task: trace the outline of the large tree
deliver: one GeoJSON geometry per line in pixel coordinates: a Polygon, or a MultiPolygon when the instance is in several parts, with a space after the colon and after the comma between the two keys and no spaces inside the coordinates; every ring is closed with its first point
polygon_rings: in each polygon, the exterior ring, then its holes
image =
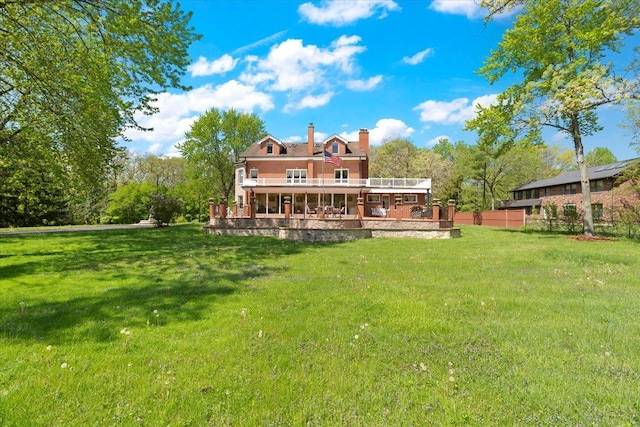
{"type": "Polygon", "coordinates": [[[186,140],[177,147],[187,162],[187,166],[190,176],[206,182],[209,186],[212,196],[221,197],[231,200],[235,189],[235,164],[239,159],[240,154],[252,143],[257,141],[266,136],[264,124],[255,114],[239,113],[233,109],[225,111],[212,108],[195,121],[185,136],[186,140]]]}
{"type": "Polygon", "coordinates": [[[605,61],[606,54],[618,52],[625,37],[636,32],[640,18],[640,4],[635,0],[548,0],[543,2],[536,0],[485,0],[481,3],[490,9],[490,16],[513,7],[519,7],[513,28],[507,31],[497,49],[492,52],[479,72],[493,84],[509,72],[517,72],[522,81],[512,85],[500,95],[496,106],[480,110],[479,115],[503,116],[515,130],[536,129],[548,126],[566,134],[573,142],[576,158],[581,174],[584,235],[594,235],[589,179],[585,159],[582,138],[600,130],[597,114],[598,107],[608,104],[621,104],[638,92],[638,81],[625,79],[617,73],[615,64],[605,61]]]}
{"type": "Polygon", "coordinates": [[[116,140],[128,127],[138,127],[133,115],[140,112],[150,114],[155,111],[151,104],[155,94],[168,88],[181,88],[180,79],[189,62],[188,47],[198,37],[189,25],[190,13],[184,13],[172,2],[156,0],[60,0],[52,1],[30,0],[0,1],[0,146],[11,144],[37,144],[58,154],[67,169],[88,186],[103,179],[116,152],[116,140]]]}

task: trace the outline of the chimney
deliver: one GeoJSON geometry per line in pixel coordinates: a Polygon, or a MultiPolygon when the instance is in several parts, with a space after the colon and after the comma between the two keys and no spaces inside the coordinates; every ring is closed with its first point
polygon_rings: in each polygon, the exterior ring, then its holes
{"type": "Polygon", "coordinates": [[[308,146],[308,156],[313,156],[314,150],[314,127],[313,123],[309,123],[308,128],[308,142],[307,140],[308,146]]]}
{"type": "Polygon", "coordinates": [[[362,128],[359,132],[359,139],[358,144],[359,148],[363,149],[368,156],[369,152],[369,131],[366,129],[362,128]]]}

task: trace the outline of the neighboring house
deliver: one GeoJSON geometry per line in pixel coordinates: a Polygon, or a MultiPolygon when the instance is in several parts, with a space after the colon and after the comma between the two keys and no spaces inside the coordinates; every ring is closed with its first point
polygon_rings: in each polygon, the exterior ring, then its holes
{"type": "MultiPolygon", "coordinates": [[[[545,179],[528,183],[513,190],[513,200],[501,202],[499,209],[525,209],[527,214],[538,213],[546,214],[544,207],[555,205],[559,216],[571,212],[582,212],[582,201],[580,177],[580,170],[575,170],[563,173],[553,178],[545,179]]],[[[627,198],[623,191],[619,191],[619,186],[616,181],[621,172],[637,159],[631,159],[588,168],[588,174],[590,181],[591,199],[593,218],[595,222],[611,222],[613,213],[621,206],[623,198],[627,198]]]]}
{"type": "Polygon", "coordinates": [[[236,180],[234,214],[242,217],[245,205],[254,200],[256,215],[261,216],[279,216],[284,214],[285,197],[290,199],[292,214],[305,216],[324,215],[356,215],[358,198],[362,198],[365,204],[365,216],[407,217],[411,207],[425,207],[430,205],[431,179],[403,178],[369,178],[369,132],[365,129],[360,129],[358,141],[349,141],[335,134],[323,141],[314,141],[314,124],[309,124],[307,142],[284,142],[270,135],[253,144],[244,151],[235,166],[236,180]]]}

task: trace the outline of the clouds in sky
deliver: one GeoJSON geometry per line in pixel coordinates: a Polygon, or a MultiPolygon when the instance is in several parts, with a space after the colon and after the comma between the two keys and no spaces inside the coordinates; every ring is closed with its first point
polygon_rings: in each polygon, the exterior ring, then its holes
{"type": "Polygon", "coordinates": [[[429,48],[426,49],[417,53],[410,57],[403,57],[402,62],[407,64],[410,65],[416,65],[423,62],[425,58],[430,57],[433,53],[433,49],[429,48]]]}
{"type": "Polygon", "coordinates": [[[394,1],[390,0],[347,0],[333,1],[323,0],[319,8],[310,2],[300,5],[298,11],[301,17],[305,20],[311,23],[321,25],[344,26],[355,22],[361,19],[369,18],[376,15],[381,19],[387,16],[388,12],[401,10],[399,5],[394,1]]]}
{"type": "Polygon", "coordinates": [[[496,102],[498,94],[491,94],[476,98],[470,102],[468,98],[458,98],[451,101],[442,101],[428,100],[423,102],[413,109],[420,112],[420,122],[449,125],[454,124],[462,124],[466,121],[474,118],[476,113],[476,106],[479,105],[486,107],[496,102]]]}
{"type": "MultiPolygon", "coordinates": [[[[194,89],[181,93],[161,93],[154,104],[161,112],[152,116],[139,115],[135,117],[142,127],[153,128],[154,132],[143,132],[132,129],[126,133],[131,140],[148,143],[147,151],[162,150],[162,143],[175,145],[198,117],[211,108],[227,109],[231,108],[248,113],[264,113],[276,111],[286,114],[296,114],[303,110],[320,108],[329,105],[338,95],[372,91],[393,80],[394,76],[382,74],[367,75],[358,58],[368,50],[365,42],[358,34],[341,34],[326,44],[311,44],[300,38],[284,38],[290,30],[283,30],[240,47],[213,59],[201,56],[186,69],[193,80],[194,89]]],[[[399,13],[402,8],[393,0],[345,0],[335,1],[323,0],[319,2],[308,2],[298,6],[298,14],[303,21],[316,25],[341,27],[369,18],[383,19],[392,13],[399,13]]],[[[410,103],[406,111],[397,112],[397,118],[411,114],[428,128],[432,125],[458,125],[474,117],[476,104],[488,105],[495,100],[495,95],[487,95],[475,99],[459,98],[448,101],[432,99],[423,102],[411,109],[410,103]]],[[[412,136],[416,130],[400,119],[389,116],[376,120],[374,129],[370,129],[370,142],[375,145],[391,138],[412,136]]],[[[473,0],[439,1],[430,2],[429,8],[444,13],[462,14],[471,19],[481,15],[481,10],[473,0]]],[[[426,48],[411,55],[395,59],[395,64],[402,63],[413,66],[420,64],[434,55],[434,48],[426,48]]],[[[342,133],[348,140],[357,140],[357,131],[342,133]]]]}

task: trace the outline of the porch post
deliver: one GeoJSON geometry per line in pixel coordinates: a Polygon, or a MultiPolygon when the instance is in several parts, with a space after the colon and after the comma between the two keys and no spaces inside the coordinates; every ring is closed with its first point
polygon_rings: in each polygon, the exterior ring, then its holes
{"type": "Polygon", "coordinates": [[[215,217],[215,199],[211,198],[209,200],[209,213],[210,221],[212,221],[215,217]]]}
{"type": "Polygon", "coordinates": [[[284,206],[285,208],[285,219],[290,219],[291,213],[291,197],[289,196],[285,196],[284,206]]]}
{"type": "Polygon", "coordinates": [[[238,216],[238,206],[237,201],[234,201],[233,204],[232,213],[233,211],[233,216],[236,217],[238,216]]]}
{"type": "Polygon", "coordinates": [[[221,219],[225,219],[227,214],[227,202],[226,198],[223,197],[219,205],[219,216],[221,219]]]}
{"type": "Polygon", "coordinates": [[[432,203],[433,209],[433,220],[435,221],[439,221],[440,219],[440,200],[438,199],[433,199],[433,205],[432,203]]]}
{"type": "Polygon", "coordinates": [[[357,209],[358,219],[362,220],[364,217],[364,198],[362,197],[358,197],[357,200],[357,209]]]}
{"type": "Polygon", "coordinates": [[[448,202],[448,219],[450,222],[451,220],[452,226],[454,222],[455,208],[456,201],[453,199],[449,199],[448,202]]]}
{"type": "Polygon", "coordinates": [[[256,198],[254,193],[251,193],[250,197],[249,210],[250,211],[249,214],[250,218],[255,219],[256,217],[256,198]]]}

